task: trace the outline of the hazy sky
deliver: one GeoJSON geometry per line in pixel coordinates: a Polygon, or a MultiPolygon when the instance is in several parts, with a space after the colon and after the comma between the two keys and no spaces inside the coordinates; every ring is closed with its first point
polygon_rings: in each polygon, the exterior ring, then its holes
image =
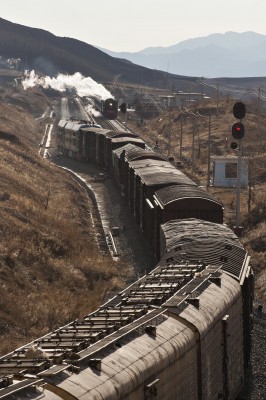
{"type": "Polygon", "coordinates": [[[33,0],[6,0],[1,2],[0,17],[19,24],[47,30],[55,35],[76,38],[92,45],[115,51],[128,51],[132,52],[141,50],[147,47],[161,46],[166,47],[187,39],[208,35],[214,33],[224,33],[228,31],[242,32],[249,31],[266,34],[266,0],[151,0],[47,0],[43,1],[33,0]]]}

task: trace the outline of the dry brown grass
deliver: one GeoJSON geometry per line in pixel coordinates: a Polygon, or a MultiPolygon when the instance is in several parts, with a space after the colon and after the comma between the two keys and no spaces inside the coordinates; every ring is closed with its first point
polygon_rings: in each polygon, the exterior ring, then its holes
{"type": "MultiPolygon", "coordinates": [[[[108,290],[120,289],[124,283],[119,269],[109,256],[100,254],[94,238],[94,230],[91,224],[90,211],[91,204],[85,191],[63,171],[38,156],[37,145],[40,141],[42,128],[32,116],[17,106],[0,103],[0,269],[0,341],[0,354],[4,354],[76,318],[86,314],[99,306],[108,290]]],[[[34,104],[43,113],[49,99],[45,99],[45,103],[34,104]]],[[[34,95],[31,101],[35,101],[34,95]]],[[[33,108],[33,104],[28,108],[33,108]]]]}

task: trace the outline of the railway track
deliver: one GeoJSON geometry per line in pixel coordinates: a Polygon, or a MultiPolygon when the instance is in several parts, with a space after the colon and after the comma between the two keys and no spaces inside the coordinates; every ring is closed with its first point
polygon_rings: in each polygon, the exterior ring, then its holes
{"type": "MultiPolygon", "coordinates": [[[[117,215],[122,213],[117,208],[117,202],[122,201],[119,197],[110,204],[106,203],[105,198],[109,196],[105,196],[103,186],[106,182],[106,171],[100,169],[94,168],[94,173],[92,172],[93,168],[82,168],[78,162],[78,169],[77,164],[68,159],[60,160],[57,158],[55,161],[56,164],[66,168],[72,176],[75,179],[81,184],[88,193],[92,201],[91,210],[91,217],[93,226],[95,231],[94,236],[97,242],[99,250],[103,253],[109,251],[112,257],[116,260],[120,258],[121,253],[124,253],[126,245],[122,243],[124,238],[118,237],[114,237],[112,231],[112,227],[118,227],[118,231],[121,231],[125,225],[117,215]]],[[[92,113],[86,110],[82,102],[79,98],[75,97],[68,100],[64,98],[61,101],[61,110],[69,119],[71,115],[85,120],[92,124],[99,123],[108,129],[119,130],[125,130],[123,124],[116,120],[108,120],[101,116],[96,119],[93,117],[92,113]]],[[[149,265],[150,261],[146,263],[149,265]]]]}

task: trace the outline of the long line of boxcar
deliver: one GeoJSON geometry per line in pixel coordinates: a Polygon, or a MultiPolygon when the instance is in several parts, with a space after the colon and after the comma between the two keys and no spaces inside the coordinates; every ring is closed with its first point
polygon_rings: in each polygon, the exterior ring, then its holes
{"type": "Polygon", "coordinates": [[[97,163],[112,172],[113,176],[121,187],[122,192],[128,202],[130,208],[146,240],[150,243],[150,247],[156,261],[159,259],[160,251],[159,233],[161,224],[173,219],[190,218],[196,218],[217,223],[223,223],[223,206],[212,195],[201,188],[160,154],[147,147],[146,143],[135,133],[97,128],[93,126],[66,120],[60,120],[58,128],[58,150],[66,156],[89,162],[97,163]]]}
{"type": "Polygon", "coordinates": [[[249,256],[234,233],[223,222],[223,206],[159,154],[148,148],[143,140],[133,133],[113,131],[60,120],[58,132],[58,148],[64,155],[88,162],[96,162],[112,171],[144,237],[148,241],[157,264],[153,270],[92,313],[56,330],[0,359],[0,398],[15,399],[81,400],[94,399],[115,400],[119,399],[136,400],[144,399],[191,400],[236,399],[243,391],[246,373],[250,360],[252,325],[253,276],[249,256]]]}

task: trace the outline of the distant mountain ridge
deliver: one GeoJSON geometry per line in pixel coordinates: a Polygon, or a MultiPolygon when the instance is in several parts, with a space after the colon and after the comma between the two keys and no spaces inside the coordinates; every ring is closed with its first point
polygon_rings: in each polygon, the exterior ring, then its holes
{"type": "MultiPolygon", "coordinates": [[[[135,84],[143,84],[154,85],[154,71],[142,66],[136,65],[131,62],[112,57],[93,46],[84,42],[74,39],[66,37],[58,37],[45,30],[33,28],[11,22],[0,18],[0,61],[10,58],[15,59],[21,59],[21,69],[32,69],[50,76],[54,76],[59,73],[68,74],[73,74],[79,71],[82,75],[90,77],[98,82],[107,82],[111,83],[119,78],[119,82],[127,82],[135,84]]],[[[164,88],[169,84],[175,85],[177,81],[182,90],[195,79],[183,76],[172,76],[165,72],[157,71],[156,76],[158,86],[164,88]]]]}
{"type": "Polygon", "coordinates": [[[216,33],[203,37],[193,39],[189,39],[168,47],[150,47],[134,53],[126,52],[115,52],[101,48],[101,50],[114,57],[128,60],[136,64],[144,66],[148,68],[160,70],[179,75],[196,76],[202,76],[210,78],[227,77],[266,77],[266,35],[250,32],[239,33],[235,32],[227,32],[224,34],[216,33]]]}
{"type": "MultiPolygon", "coordinates": [[[[120,81],[135,83],[139,84],[144,83],[149,83],[154,81],[154,72],[148,68],[112,57],[89,44],[75,39],[64,37],[58,37],[49,32],[42,29],[32,28],[22,25],[10,22],[0,17],[0,60],[15,59],[21,59],[21,69],[32,69],[50,76],[54,76],[59,73],[68,74],[73,74],[78,71],[85,76],[88,76],[98,82],[112,82],[118,74],[120,81]]],[[[165,87],[169,78],[166,73],[158,71],[157,79],[160,80],[161,85],[165,87]]],[[[180,77],[172,77],[174,80],[180,77]]]]}

